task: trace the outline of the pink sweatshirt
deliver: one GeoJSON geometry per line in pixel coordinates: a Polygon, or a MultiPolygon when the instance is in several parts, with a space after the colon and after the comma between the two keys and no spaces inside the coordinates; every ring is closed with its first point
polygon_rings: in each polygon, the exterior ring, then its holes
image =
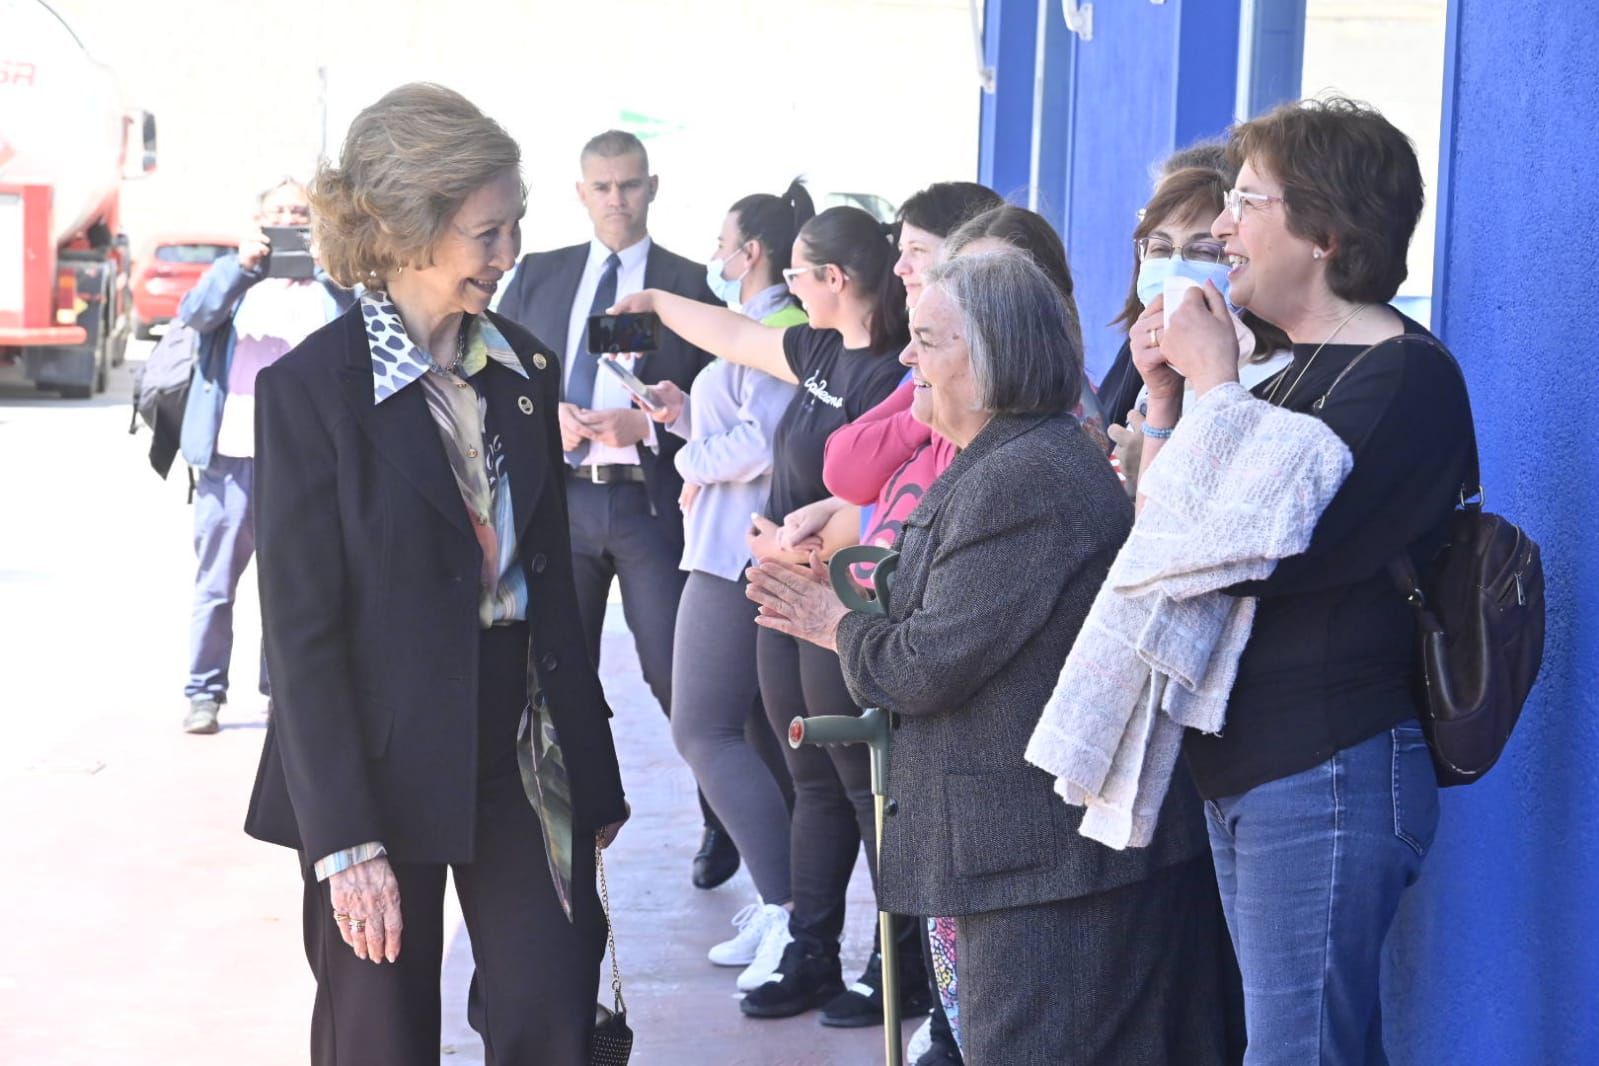
{"type": "Polygon", "coordinates": [[[861,542],[892,548],[905,517],[915,510],[926,488],[952,464],[959,448],[913,418],[910,411],[914,392],[914,384],[907,379],[888,398],[851,423],[835,431],[826,442],[823,475],[828,490],[840,498],[861,506],[876,505],[865,521],[861,542]]]}

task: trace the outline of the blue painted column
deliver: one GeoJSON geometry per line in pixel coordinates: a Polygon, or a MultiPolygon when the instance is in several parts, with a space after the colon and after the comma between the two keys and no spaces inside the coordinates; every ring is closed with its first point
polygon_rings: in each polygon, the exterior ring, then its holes
{"type": "Polygon", "coordinates": [[[980,116],[979,181],[1003,195],[1025,203],[1030,171],[1035,79],[1035,61],[1038,0],[985,0],[983,29],[985,64],[994,72],[993,91],[982,91],[980,116]]]}
{"type": "Polygon", "coordinates": [[[1588,246],[1599,229],[1599,22],[1590,6],[1559,0],[1525,0],[1517,4],[1452,0],[1449,11],[1438,221],[1435,326],[1459,358],[1470,381],[1489,507],[1511,517],[1541,543],[1548,587],[1548,642],[1541,679],[1499,766],[1477,785],[1445,792],[1439,837],[1390,941],[1387,1030],[1394,1063],[1569,1064],[1599,1062],[1599,655],[1599,359],[1595,359],[1599,286],[1588,246]]]}
{"type": "MultiPolygon", "coordinates": [[[[1073,269],[1084,330],[1089,374],[1097,380],[1110,363],[1124,336],[1104,325],[1117,315],[1125,299],[1133,269],[1131,239],[1137,212],[1152,191],[1151,168],[1177,147],[1223,132],[1234,117],[1238,62],[1239,0],[1118,0],[1093,4],[1091,40],[1076,39],[1066,28],[1060,0],[1045,0],[1043,49],[1035,49],[1043,70],[1037,133],[1036,204],[1062,229],[1073,269]]],[[[989,0],[1008,9],[1008,0],[989,0]]]]}

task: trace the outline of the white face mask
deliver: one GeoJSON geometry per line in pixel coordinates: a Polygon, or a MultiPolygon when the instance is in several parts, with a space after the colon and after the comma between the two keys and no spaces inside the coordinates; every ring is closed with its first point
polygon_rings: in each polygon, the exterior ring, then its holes
{"type": "Polygon", "coordinates": [[[741,282],[751,269],[747,263],[744,271],[737,278],[729,279],[723,276],[726,266],[732,259],[745,254],[745,250],[741,247],[732,257],[712,259],[707,265],[706,282],[712,293],[730,307],[737,309],[741,302],[741,282]]]}

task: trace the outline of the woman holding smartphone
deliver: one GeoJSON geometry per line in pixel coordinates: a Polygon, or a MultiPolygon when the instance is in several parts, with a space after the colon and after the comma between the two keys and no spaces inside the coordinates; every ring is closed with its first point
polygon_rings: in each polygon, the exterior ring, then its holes
{"type": "MultiPolygon", "coordinates": [[[[741,992],[755,989],[773,973],[787,943],[791,907],[789,821],[793,787],[781,751],[762,710],[756,667],[756,606],[746,597],[744,571],[751,557],[743,535],[751,512],[765,506],[770,487],[774,434],[796,388],[762,371],[717,359],[698,374],[688,395],[668,381],[649,389],[653,419],[687,442],[674,459],[685,484],[680,503],[684,514],[685,546],[681,568],[689,573],[678,612],[674,642],[672,731],[675,743],[747,864],[760,898],[733,918],[738,934],[708,951],[713,964],[745,967],[736,981],[741,992]]],[[[815,215],[811,198],[798,179],[780,196],[754,193],[733,204],[723,220],[706,279],[712,291],[751,320],[776,328],[806,324],[807,318],[782,280],[798,230],[815,215]]]]}
{"type": "MultiPolygon", "coordinates": [[[[895,358],[908,340],[904,285],[895,274],[892,229],[858,208],[837,206],[806,222],[792,246],[790,267],[781,273],[810,316],[809,324],[782,328],[652,289],[624,299],[615,311],[656,311],[666,326],[692,345],[798,386],[776,428],[770,489],[764,508],[749,517],[748,551],[758,561],[777,556],[801,561],[801,555],[778,550],[777,533],[787,513],[829,495],[822,478],[823,447],[831,432],[877,404],[893,390],[905,373],[895,358]]],[[[848,882],[862,841],[875,878],[874,826],[867,751],[863,747],[792,748],[782,747],[794,784],[794,808],[790,827],[791,935],[774,977],[745,996],[740,1008],[751,1017],[786,1017],[827,1005],[845,993],[839,954],[848,882]]],[[[792,717],[859,713],[847,691],[836,654],[764,628],[755,638],[760,694],[774,733],[782,738],[792,717]]]]}

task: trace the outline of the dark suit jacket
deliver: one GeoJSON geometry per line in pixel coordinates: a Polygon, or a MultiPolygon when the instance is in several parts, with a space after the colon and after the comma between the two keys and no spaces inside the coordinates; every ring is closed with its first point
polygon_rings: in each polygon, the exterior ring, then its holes
{"type": "MultiPolygon", "coordinates": [[[[245,829],[262,840],[300,848],[311,861],[358,843],[380,840],[399,861],[464,862],[473,859],[477,778],[478,581],[481,553],[421,388],[413,385],[375,406],[369,350],[361,311],[357,307],[314,334],[258,377],[255,504],[264,633],[275,702],[245,829]]],[[[578,626],[556,409],[561,367],[556,357],[516,325],[492,316],[529,373],[528,381],[491,360],[485,371],[490,420],[504,442],[529,598],[530,655],[538,665],[566,756],[580,830],[622,819],[623,795],[604,696],[578,626]]]]}
{"type": "Polygon", "coordinates": [[[837,643],[847,682],[858,703],[895,711],[889,790],[899,809],[884,824],[878,893],[884,909],[906,914],[961,915],[1090,895],[1144,879],[1165,866],[1204,854],[1208,843],[1198,798],[1182,773],[1177,774],[1154,841],[1149,848],[1117,852],[1077,834],[1083,811],[1056,797],[1051,776],[1025,762],[1023,752],[1079,629],[1132,523],[1131,505],[1104,457],[1071,416],[998,416],[932,485],[904,524],[889,617],[853,613],[840,624],[837,643]]]}
{"type": "MultiPolygon", "coordinates": [[[[524,256],[499,305],[500,313],[527,328],[539,339],[563,355],[568,349],[570,314],[589,254],[590,242],[524,256]]],[[[678,517],[671,525],[679,531],[677,548],[681,548],[681,513],[676,503],[684,485],[673,460],[685,441],[657,429],[658,451],[639,448],[651,503],[657,515],[678,517]]],[[[669,379],[685,392],[713,357],[664,329],[660,349],[641,358],[634,368],[635,375],[650,385],[669,379]]],[[[652,242],[645,267],[644,287],[660,289],[707,303],[721,305],[706,286],[704,265],[675,254],[652,242]]]]}

